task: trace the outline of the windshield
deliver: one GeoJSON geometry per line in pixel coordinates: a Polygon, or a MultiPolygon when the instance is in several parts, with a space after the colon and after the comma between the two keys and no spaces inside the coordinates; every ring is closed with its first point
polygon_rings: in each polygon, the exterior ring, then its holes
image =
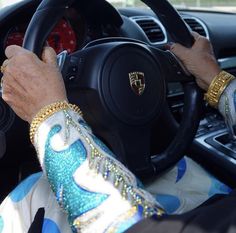
{"type": "MultiPolygon", "coordinates": [[[[197,8],[216,11],[223,11],[236,12],[236,0],[169,0],[176,8],[181,9],[190,9],[194,8],[195,9],[197,8]]],[[[139,0],[106,0],[109,2],[113,4],[114,6],[119,7],[147,7],[139,0]]],[[[24,1],[22,0],[0,0],[0,8],[13,4],[17,2],[24,1]]]]}
{"type": "MultiPolygon", "coordinates": [[[[236,12],[236,0],[168,0],[178,9],[193,9],[191,8],[198,9],[202,9],[216,11],[225,11],[236,12]]],[[[145,7],[145,5],[139,0],[107,0],[110,2],[114,5],[118,7],[129,7],[127,6],[134,7],[145,7]]]]}
{"type": "Polygon", "coordinates": [[[22,1],[23,0],[0,0],[0,8],[2,8],[6,6],[14,4],[14,3],[22,1]]]}

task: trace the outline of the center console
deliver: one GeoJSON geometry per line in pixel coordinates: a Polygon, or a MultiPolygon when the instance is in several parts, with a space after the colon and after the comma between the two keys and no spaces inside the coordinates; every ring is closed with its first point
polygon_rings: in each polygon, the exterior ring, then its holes
{"type": "MultiPolygon", "coordinates": [[[[193,154],[196,160],[199,160],[203,166],[205,166],[217,176],[225,182],[233,187],[236,187],[236,142],[232,140],[229,136],[228,131],[225,124],[223,119],[220,114],[216,111],[208,107],[207,112],[205,117],[201,122],[195,139],[193,143],[193,154]]],[[[219,61],[221,68],[236,76],[236,72],[235,65],[232,63],[223,65],[222,61],[219,61]],[[232,67],[229,65],[233,65],[232,67]]]]}
{"type": "MultiPolygon", "coordinates": [[[[223,117],[215,110],[209,107],[206,107],[204,113],[205,111],[203,118],[200,123],[199,128],[188,155],[198,162],[209,171],[221,180],[232,187],[236,187],[236,142],[232,141],[229,136],[223,117]]],[[[183,104],[184,94],[179,83],[169,85],[168,101],[174,115],[177,120],[181,120],[182,113],[183,109],[183,104]]]]}
{"type": "Polygon", "coordinates": [[[220,114],[212,110],[212,112],[207,113],[205,117],[201,122],[197,133],[192,146],[193,158],[199,162],[205,167],[215,175],[226,183],[233,187],[236,187],[236,142],[232,140],[229,136],[228,131],[225,124],[223,119],[220,114]]]}

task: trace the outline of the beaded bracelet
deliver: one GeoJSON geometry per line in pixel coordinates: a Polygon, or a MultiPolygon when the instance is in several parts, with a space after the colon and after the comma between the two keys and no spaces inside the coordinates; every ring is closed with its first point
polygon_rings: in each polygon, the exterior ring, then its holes
{"type": "Polygon", "coordinates": [[[204,98],[208,103],[211,106],[215,108],[217,108],[221,96],[223,92],[231,81],[236,78],[234,76],[224,71],[221,71],[213,80],[210,85],[207,92],[204,97],[204,98]]]}
{"type": "Polygon", "coordinates": [[[33,119],[30,125],[30,139],[33,144],[34,144],[34,137],[37,130],[41,123],[47,119],[55,113],[60,111],[70,109],[76,112],[80,115],[82,116],[82,113],[79,107],[75,105],[69,104],[68,102],[64,101],[60,101],[46,106],[39,111],[33,119]]]}

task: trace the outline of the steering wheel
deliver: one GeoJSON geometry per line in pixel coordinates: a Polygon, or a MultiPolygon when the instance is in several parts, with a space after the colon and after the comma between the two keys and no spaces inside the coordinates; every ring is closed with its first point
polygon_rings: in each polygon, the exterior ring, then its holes
{"type": "MultiPolygon", "coordinates": [[[[193,77],[187,75],[181,64],[175,56],[168,51],[163,51],[136,40],[124,38],[110,38],[98,40],[89,44],[81,50],[70,55],[63,53],[59,56],[60,66],[68,91],[70,101],[79,105],[83,111],[85,119],[91,126],[96,135],[104,139],[118,158],[140,177],[148,177],[159,174],[172,166],[183,157],[185,151],[192,141],[199,125],[202,94],[195,83],[193,77]],[[162,153],[157,155],[150,155],[150,132],[154,122],[156,122],[167,105],[166,96],[166,82],[177,82],[183,82],[185,96],[183,117],[174,139],[162,153]]],[[[73,0],[43,0],[32,18],[26,33],[23,46],[40,56],[44,42],[55,25],[63,15],[66,8],[72,4],[73,0]]],[[[156,14],[174,40],[188,47],[192,46],[194,40],[189,30],[175,9],[165,0],[143,0],[156,14]]],[[[170,129],[176,126],[171,119],[170,129]]]]}

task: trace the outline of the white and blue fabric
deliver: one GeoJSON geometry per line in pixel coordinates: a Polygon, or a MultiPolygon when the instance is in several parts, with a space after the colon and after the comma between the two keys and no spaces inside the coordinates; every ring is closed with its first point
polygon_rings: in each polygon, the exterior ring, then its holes
{"type": "Polygon", "coordinates": [[[0,207],[0,233],[26,233],[30,226],[38,209],[42,207],[45,208],[45,216],[42,233],[97,232],[123,232],[131,226],[142,219],[153,215],[160,216],[164,214],[182,213],[197,207],[213,195],[219,193],[229,193],[231,189],[206,172],[203,168],[187,157],[183,158],[175,167],[154,182],[145,185],[145,190],[141,188],[133,174],[126,169],[121,163],[117,161],[103,143],[96,138],[79,114],[69,110],[57,112],[41,124],[35,136],[35,146],[43,172],[34,174],[21,183],[4,201],[0,207]]]}
{"type": "Polygon", "coordinates": [[[191,210],[195,208],[216,194],[229,194],[232,190],[228,186],[221,182],[202,168],[202,167],[188,157],[183,157],[174,168],[166,173],[159,179],[146,185],[145,189],[149,191],[163,207],[167,214],[181,214],[191,210]]]}

